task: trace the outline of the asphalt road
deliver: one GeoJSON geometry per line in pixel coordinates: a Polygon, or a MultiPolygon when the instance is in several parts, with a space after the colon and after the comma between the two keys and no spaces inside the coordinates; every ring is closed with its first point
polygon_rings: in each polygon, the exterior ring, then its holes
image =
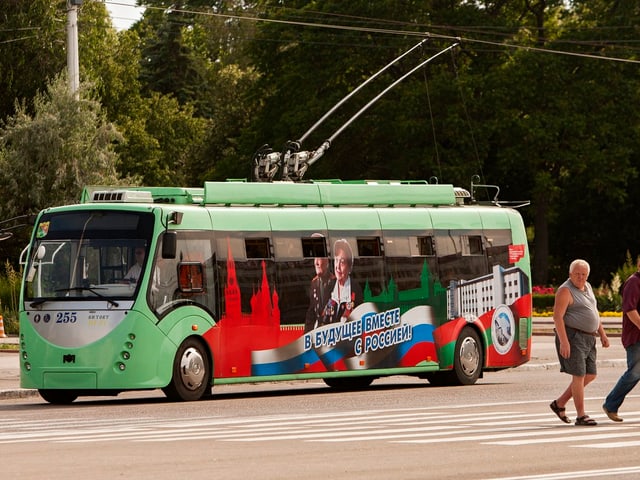
{"type": "MultiPolygon", "coordinates": [[[[535,337],[533,359],[526,367],[487,374],[475,385],[451,388],[430,386],[426,381],[407,377],[378,380],[366,391],[337,393],[318,381],[216,386],[212,399],[187,403],[168,403],[160,391],[127,393],[114,398],[82,398],[70,406],[50,406],[36,396],[0,400],[0,450],[3,460],[3,477],[71,479],[155,478],[296,479],[471,479],[505,480],[509,479],[640,478],[637,448],[640,443],[640,396],[633,394],[620,411],[625,420],[621,425],[609,421],[600,410],[602,400],[621,372],[623,351],[615,337],[611,349],[600,349],[599,377],[587,390],[587,412],[600,423],[595,428],[562,424],[547,406],[568,384],[568,377],[557,370],[551,339],[535,337]]],[[[18,361],[15,354],[1,354],[0,373],[7,355],[18,361]]],[[[576,417],[570,404],[568,416],[576,417]]]]}

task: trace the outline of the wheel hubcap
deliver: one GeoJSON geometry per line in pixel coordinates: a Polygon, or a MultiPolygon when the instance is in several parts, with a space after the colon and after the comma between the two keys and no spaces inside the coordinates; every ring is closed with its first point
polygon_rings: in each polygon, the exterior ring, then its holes
{"type": "Polygon", "coordinates": [[[181,359],[180,367],[182,382],[189,390],[195,390],[202,385],[206,371],[203,358],[199,351],[191,346],[190,348],[186,349],[181,359]]]}
{"type": "Polygon", "coordinates": [[[479,358],[480,358],[478,346],[474,340],[470,338],[466,338],[462,344],[460,352],[460,364],[462,369],[466,375],[471,376],[475,373],[479,365],[479,358]]]}

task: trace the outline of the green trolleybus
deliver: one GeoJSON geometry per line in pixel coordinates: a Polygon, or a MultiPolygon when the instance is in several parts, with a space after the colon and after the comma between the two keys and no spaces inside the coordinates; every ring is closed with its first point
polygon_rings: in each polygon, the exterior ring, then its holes
{"type": "Polygon", "coordinates": [[[434,384],[473,384],[484,372],[519,366],[531,358],[531,290],[529,256],[523,220],[516,211],[493,202],[480,205],[467,191],[450,185],[392,181],[330,182],[206,182],[203,188],[86,188],[79,204],[45,209],[38,215],[31,241],[22,258],[25,265],[20,314],[20,386],[37,389],[48,403],[68,403],[83,395],[113,395],[126,390],[162,389],[170,399],[189,401],[208,395],[215,384],[287,380],[321,379],[334,388],[363,388],[379,377],[402,374],[424,378],[434,384]]]}

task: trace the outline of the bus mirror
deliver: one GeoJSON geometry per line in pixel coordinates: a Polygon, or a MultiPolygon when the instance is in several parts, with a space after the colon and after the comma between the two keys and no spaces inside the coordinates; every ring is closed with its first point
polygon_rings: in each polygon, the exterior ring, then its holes
{"type": "Polygon", "coordinates": [[[174,231],[166,231],[163,237],[162,250],[162,259],[176,259],[177,243],[177,233],[174,231]]]}
{"type": "Polygon", "coordinates": [[[30,283],[34,278],[39,264],[42,260],[46,254],[46,250],[44,245],[40,245],[36,251],[29,270],[26,276],[26,281],[30,283]]]}

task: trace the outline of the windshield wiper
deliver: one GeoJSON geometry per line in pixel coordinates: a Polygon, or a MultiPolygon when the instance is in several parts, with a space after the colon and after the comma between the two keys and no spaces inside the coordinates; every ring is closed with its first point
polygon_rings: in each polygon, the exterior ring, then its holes
{"type": "Polygon", "coordinates": [[[56,289],[55,292],[59,292],[82,291],[88,291],[92,293],[98,297],[108,302],[115,307],[118,307],[119,305],[117,302],[105,296],[100,293],[95,289],[91,287],[75,286],[77,287],[66,288],[60,289],[56,289]]]}
{"type": "Polygon", "coordinates": [[[30,307],[36,307],[43,304],[49,300],[50,299],[44,298],[39,298],[37,299],[36,299],[30,303],[30,307]]]}

